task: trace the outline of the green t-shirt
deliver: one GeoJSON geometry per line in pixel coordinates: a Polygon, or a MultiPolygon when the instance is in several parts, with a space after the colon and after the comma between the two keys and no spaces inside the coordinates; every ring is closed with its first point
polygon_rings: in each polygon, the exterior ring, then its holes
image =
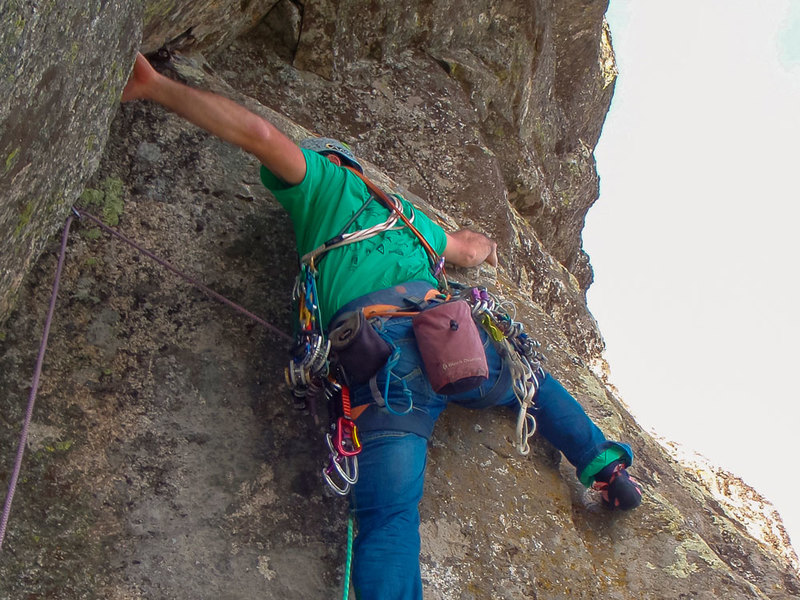
{"type": "MultiPolygon", "coordinates": [[[[398,230],[383,232],[371,238],[330,250],[318,263],[317,287],[323,326],[327,326],[329,319],[346,303],[365,294],[412,280],[428,280],[436,287],[436,280],[431,272],[429,259],[420,241],[406,226],[398,230]]],[[[347,222],[371,195],[364,182],[351,172],[334,164],[315,152],[303,149],[307,166],[306,177],[297,186],[288,186],[262,165],[261,172],[262,182],[288,212],[294,227],[298,252],[302,256],[316,248],[338,234],[347,222]]],[[[407,201],[403,199],[405,215],[415,214],[414,225],[438,254],[443,254],[447,241],[445,231],[407,201]]],[[[386,221],[390,211],[374,199],[347,231],[357,231],[386,221]]]]}

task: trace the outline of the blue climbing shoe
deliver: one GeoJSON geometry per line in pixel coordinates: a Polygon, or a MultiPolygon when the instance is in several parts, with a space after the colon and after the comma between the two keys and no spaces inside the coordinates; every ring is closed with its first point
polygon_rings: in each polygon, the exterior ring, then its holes
{"type": "Polygon", "coordinates": [[[640,506],[642,499],[642,492],[639,483],[628,473],[625,464],[619,460],[611,463],[595,475],[595,482],[592,487],[601,493],[604,505],[613,510],[630,510],[640,506]]]}

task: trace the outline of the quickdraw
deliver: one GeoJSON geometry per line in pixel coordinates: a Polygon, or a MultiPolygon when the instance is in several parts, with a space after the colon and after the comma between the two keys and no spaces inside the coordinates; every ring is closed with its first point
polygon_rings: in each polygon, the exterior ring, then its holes
{"type": "Polygon", "coordinates": [[[543,365],[545,358],[540,351],[541,344],[525,333],[523,324],[512,319],[505,307],[510,303],[502,303],[484,288],[471,288],[466,298],[472,307],[473,318],[481,324],[496,345],[503,359],[507,361],[511,370],[513,390],[520,406],[516,427],[516,437],[517,451],[522,455],[527,455],[531,452],[529,441],[536,431],[535,408],[534,398],[545,375],[543,365]]]}
{"type": "Polygon", "coordinates": [[[335,419],[331,426],[331,431],[326,436],[326,442],[330,451],[327,465],[321,470],[324,479],[334,493],[345,496],[358,479],[358,461],[357,456],[361,450],[361,444],[358,437],[357,426],[351,418],[349,394],[349,387],[331,381],[332,389],[336,390],[341,399],[342,415],[335,419]]]}

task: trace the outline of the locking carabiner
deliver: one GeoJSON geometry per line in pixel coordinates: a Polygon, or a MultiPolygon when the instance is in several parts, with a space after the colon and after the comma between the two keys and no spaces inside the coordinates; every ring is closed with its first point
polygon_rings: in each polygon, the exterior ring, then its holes
{"type": "Polygon", "coordinates": [[[355,456],[361,452],[361,444],[358,435],[356,424],[350,419],[343,417],[339,417],[336,424],[335,439],[335,451],[342,456],[347,457],[355,456]]]}
{"type": "Polygon", "coordinates": [[[330,475],[332,467],[335,468],[341,478],[349,484],[355,484],[358,478],[358,468],[357,457],[354,455],[346,456],[339,454],[335,447],[332,435],[330,433],[326,435],[326,441],[330,451],[329,464],[325,471],[330,475]]]}

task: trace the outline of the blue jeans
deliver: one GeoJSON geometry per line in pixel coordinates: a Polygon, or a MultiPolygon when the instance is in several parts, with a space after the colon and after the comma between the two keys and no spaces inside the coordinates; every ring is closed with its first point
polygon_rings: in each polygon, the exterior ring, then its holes
{"type": "MultiPolygon", "coordinates": [[[[434,392],[425,374],[409,317],[399,317],[383,322],[380,329],[397,351],[395,364],[383,369],[372,382],[351,388],[352,405],[362,407],[356,422],[360,431],[362,451],[359,457],[359,479],[351,493],[351,504],[358,526],[358,533],[354,544],[353,583],[358,600],[417,600],[422,598],[419,558],[420,546],[418,505],[422,497],[427,454],[427,441],[438,417],[449,402],[475,409],[497,406],[518,406],[510,385],[511,380],[503,361],[482,330],[490,374],[488,381],[475,390],[458,395],[444,396],[434,392]]],[[[539,433],[565,455],[580,475],[586,467],[610,447],[629,464],[633,458],[628,445],[608,441],[602,432],[589,418],[578,402],[552,376],[546,375],[535,397],[535,413],[539,433]]]]}
{"type": "Polygon", "coordinates": [[[351,494],[351,506],[356,516],[358,529],[353,548],[353,585],[358,600],[423,599],[419,561],[420,545],[419,525],[420,521],[418,506],[423,494],[424,475],[427,459],[427,439],[413,433],[393,431],[372,431],[361,434],[362,450],[359,456],[359,478],[351,494]]]}

